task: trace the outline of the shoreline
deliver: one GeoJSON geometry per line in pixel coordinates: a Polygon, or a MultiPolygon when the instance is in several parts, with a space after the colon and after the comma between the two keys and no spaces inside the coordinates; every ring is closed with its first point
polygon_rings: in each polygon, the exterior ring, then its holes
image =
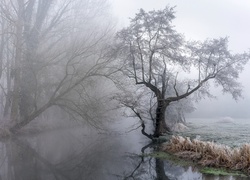
{"type": "Polygon", "coordinates": [[[240,172],[248,177],[250,174],[250,144],[244,144],[243,146],[235,148],[231,148],[225,145],[217,144],[213,142],[197,140],[198,139],[192,139],[192,140],[188,137],[176,136],[172,136],[169,141],[161,144],[160,151],[170,154],[181,159],[190,161],[199,165],[204,168],[206,167],[218,169],[225,169],[225,171],[240,172]]]}

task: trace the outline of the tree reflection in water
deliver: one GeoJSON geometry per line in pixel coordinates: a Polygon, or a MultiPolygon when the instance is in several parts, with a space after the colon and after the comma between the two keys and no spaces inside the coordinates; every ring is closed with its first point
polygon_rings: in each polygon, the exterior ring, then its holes
{"type": "MultiPolygon", "coordinates": [[[[131,170],[130,173],[126,173],[123,177],[124,180],[143,180],[147,179],[152,180],[236,180],[249,179],[247,178],[240,177],[224,176],[206,175],[198,172],[198,169],[193,167],[189,166],[184,167],[176,165],[166,160],[164,160],[159,158],[155,158],[148,156],[143,156],[134,154],[129,156],[130,160],[132,161],[134,165],[134,169],[131,170]]],[[[154,148],[154,150],[157,150],[157,146],[155,146],[152,143],[142,148],[141,152],[144,154],[144,151],[148,148],[154,148]]]]}
{"type": "Polygon", "coordinates": [[[151,152],[156,150],[156,146],[152,143],[142,148],[138,142],[145,143],[145,141],[137,141],[136,136],[112,135],[94,135],[87,136],[82,134],[75,130],[65,133],[55,132],[42,135],[35,137],[29,137],[13,138],[5,142],[0,143],[0,179],[7,180],[93,180],[161,180],[178,179],[182,180],[189,179],[197,179],[211,180],[215,179],[222,180],[227,180],[231,178],[225,177],[206,176],[199,173],[190,167],[180,167],[175,165],[168,161],[148,156],[142,156],[142,154],[151,152]]]}
{"type": "Polygon", "coordinates": [[[74,130],[73,132],[65,133],[51,133],[47,135],[43,135],[42,137],[28,138],[13,138],[5,142],[0,143],[0,179],[9,180],[79,180],[83,179],[92,180],[99,180],[112,179],[114,173],[117,172],[122,171],[121,166],[122,162],[118,159],[120,154],[115,154],[116,151],[120,152],[123,147],[116,139],[120,137],[108,138],[104,135],[86,136],[78,133],[74,130]]]}
{"type": "Polygon", "coordinates": [[[131,173],[124,176],[126,177],[122,178],[125,180],[133,179],[134,180],[146,179],[165,180],[169,180],[168,176],[165,173],[164,164],[163,160],[159,159],[160,158],[155,158],[148,156],[142,156],[145,154],[145,150],[148,148],[155,148],[158,146],[157,145],[153,143],[149,143],[148,145],[144,146],[141,150],[142,155],[131,155],[130,158],[134,162],[136,158],[138,162],[135,168],[136,169],[133,169],[131,173]]]}

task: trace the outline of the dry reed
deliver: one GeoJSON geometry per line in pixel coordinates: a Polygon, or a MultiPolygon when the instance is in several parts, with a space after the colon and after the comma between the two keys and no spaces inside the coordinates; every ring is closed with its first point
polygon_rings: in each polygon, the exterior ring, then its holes
{"type": "Polygon", "coordinates": [[[230,169],[235,170],[240,170],[250,174],[250,144],[245,144],[238,148],[231,148],[227,146],[219,144],[215,144],[214,142],[207,142],[195,139],[190,140],[189,136],[185,138],[181,136],[173,136],[169,143],[163,144],[162,149],[167,152],[173,153],[178,156],[182,158],[188,158],[192,160],[197,162],[203,166],[217,167],[221,167],[230,169]]]}

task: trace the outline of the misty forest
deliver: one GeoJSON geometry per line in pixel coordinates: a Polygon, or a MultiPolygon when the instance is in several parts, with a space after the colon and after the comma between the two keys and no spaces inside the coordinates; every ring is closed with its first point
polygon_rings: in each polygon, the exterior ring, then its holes
{"type": "MultiPolygon", "coordinates": [[[[103,0],[0,0],[0,7],[0,146],[0,179],[71,179],[155,179],[159,180],[180,179],[210,178],[202,170],[208,166],[228,173],[225,177],[238,178],[234,171],[242,178],[247,177],[250,172],[250,146],[245,141],[236,145],[221,141],[215,142],[218,137],[210,132],[218,125],[199,126],[201,122],[212,123],[208,120],[187,121],[186,115],[194,111],[199,101],[203,99],[210,99],[216,96],[211,90],[216,87],[236,100],[241,100],[243,87],[239,78],[250,57],[250,52],[234,53],[229,48],[230,37],[208,38],[204,41],[187,39],[184,34],[178,32],[173,24],[178,7],[167,5],[161,9],[148,11],[141,9],[132,17],[128,25],[119,28],[111,11],[110,2],[103,0]],[[190,165],[183,166],[171,164],[173,158],[188,159],[198,164],[198,170],[193,168],[191,175],[186,173],[190,170],[190,165]]],[[[229,131],[233,131],[228,125],[233,119],[228,117],[221,120],[229,131]]],[[[224,135],[218,135],[223,139],[224,135]]],[[[216,179],[217,175],[211,175],[216,179]]]]}

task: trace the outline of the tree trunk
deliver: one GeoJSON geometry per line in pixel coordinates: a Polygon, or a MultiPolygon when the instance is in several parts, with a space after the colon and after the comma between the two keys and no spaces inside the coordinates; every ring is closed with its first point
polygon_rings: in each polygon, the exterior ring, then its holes
{"type": "Polygon", "coordinates": [[[50,107],[53,105],[49,102],[48,103],[41,107],[41,108],[34,112],[29,116],[25,119],[23,119],[19,122],[14,125],[14,126],[10,128],[10,131],[14,134],[20,129],[25,126],[41,114],[50,107]]]}
{"type": "Polygon", "coordinates": [[[12,98],[11,115],[11,120],[13,123],[17,123],[19,120],[19,113],[20,95],[20,80],[21,72],[20,72],[22,56],[22,40],[23,22],[24,6],[24,2],[25,1],[21,0],[18,3],[19,7],[18,12],[18,19],[16,23],[16,40],[15,49],[16,47],[15,58],[14,67],[12,71],[14,71],[12,73],[14,76],[13,94],[12,98]]]}
{"type": "Polygon", "coordinates": [[[156,121],[155,128],[154,137],[158,137],[162,135],[167,132],[170,132],[170,128],[167,125],[165,121],[165,113],[166,109],[169,104],[168,104],[161,100],[156,100],[158,101],[157,105],[158,104],[156,111],[156,121]]]}
{"type": "Polygon", "coordinates": [[[156,179],[157,180],[169,180],[169,179],[165,172],[164,165],[164,161],[162,159],[156,158],[155,159],[156,167],[155,165],[156,171],[156,176],[157,174],[156,179]]]}

